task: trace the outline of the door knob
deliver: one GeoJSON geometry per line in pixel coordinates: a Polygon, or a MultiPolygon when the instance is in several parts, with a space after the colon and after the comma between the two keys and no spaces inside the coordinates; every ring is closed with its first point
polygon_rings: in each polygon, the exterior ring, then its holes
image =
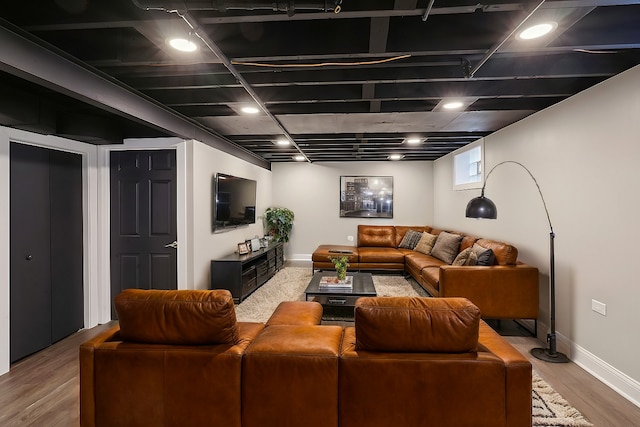
{"type": "Polygon", "coordinates": [[[26,255],[25,259],[28,261],[32,260],[32,255],[28,254],[30,255],[26,255]]]}
{"type": "Polygon", "coordinates": [[[178,245],[177,241],[173,241],[173,242],[164,246],[166,248],[170,248],[177,249],[178,245]]]}

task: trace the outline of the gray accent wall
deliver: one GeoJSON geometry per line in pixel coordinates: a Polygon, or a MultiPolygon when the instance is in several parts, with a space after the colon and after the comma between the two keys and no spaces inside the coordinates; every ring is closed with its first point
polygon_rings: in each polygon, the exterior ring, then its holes
{"type": "MultiPolygon", "coordinates": [[[[558,349],[570,355],[571,359],[640,406],[640,353],[638,304],[640,297],[638,264],[635,259],[638,251],[637,239],[640,229],[637,213],[640,209],[640,191],[638,183],[638,165],[640,154],[640,65],[629,70],[485,138],[485,171],[503,160],[514,160],[523,163],[537,179],[545,198],[556,235],[555,246],[558,349]],[[591,310],[592,298],[606,304],[606,317],[591,310]]],[[[434,162],[434,216],[436,225],[514,243],[518,247],[521,260],[538,267],[541,273],[539,337],[546,340],[549,311],[548,275],[549,269],[549,228],[542,203],[534,183],[523,169],[511,164],[502,165],[490,175],[484,194],[494,201],[498,209],[497,220],[476,220],[463,217],[467,201],[480,194],[480,190],[456,191],[452,189],[453,153],[434,162]]]]}
{"type": "Polygon", "coordinates": [[[292,260],[310,260],[313,252],[319,244],[355,245],[357,237],[357,224],[420,225],[430,225],[433,221],[433,162],[425,161],[410,162],[396,161],[371,162],[273,163],[273,206],[290,208],[294,213],[295,218],[290,242],[285,247],[285,258],[292,260]],[[340,179],[342,175],[393,176],[394,214],[393,219],[371,218],[340,218],[339,213],[340,189],[340,179]],[[349,241],[347,236],[353,236],[354,241],[349,241]]]}

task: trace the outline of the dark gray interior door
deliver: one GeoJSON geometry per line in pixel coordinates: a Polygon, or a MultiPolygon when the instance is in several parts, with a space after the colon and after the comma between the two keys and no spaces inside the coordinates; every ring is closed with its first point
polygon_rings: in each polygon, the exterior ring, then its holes
{"type": "Polygon", "coordinates": [[[119,151],[111,153],[111,291],[112,299],[126,288],[152,289],[177,289],[177,252],[174,243],[177,239],[176,200],[176,157],[175,150],[156,150],[154,151],[119,151]]]}
{"type": "Polygon", "coordinates": [[[82,189],[82,160],[80,155],[13,143],[10,149],[10,252],[10,358],[12,362],[37,351],[82,328],[83,324],[82,189]]]}
{"type": "Polygon", "coordinates": [[[51,249],[52,301],[52,342],[55,342],[79,330],[84,324],[83,273],[83,239],[82,174],[82,156],[54,150],[50,150],[50,163],[51,235],[50,245],[51,249]]]}

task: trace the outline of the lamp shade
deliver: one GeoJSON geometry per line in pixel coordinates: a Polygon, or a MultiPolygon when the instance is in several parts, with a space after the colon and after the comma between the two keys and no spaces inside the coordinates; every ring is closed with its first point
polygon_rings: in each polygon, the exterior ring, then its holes
{"type": "Polygon", "coordinates": [[[483,196],[482,196],[471,199],[467,204],[465,217],[470,218],[497,219],[497,209],[494,203],[489,199],[483,196]]]}

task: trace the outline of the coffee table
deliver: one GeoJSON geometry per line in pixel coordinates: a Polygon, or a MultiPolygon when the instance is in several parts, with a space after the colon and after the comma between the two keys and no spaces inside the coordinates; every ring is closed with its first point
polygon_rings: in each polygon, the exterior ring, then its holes
{"type": "Polygon", "coordinates": [[[349,289],[339,288],[320,288],[319,284],[322,277],[331,277],[336,276],[335,272],[321,271],[314,274],[308,286],[305,290],[305,297],[307,301],[316,301],[326,307],[331,306],[349,307],[353,308],[357,299],[361,297],[373,297],[377,296],[371,273],[363,273],[357,272],[351,273],[347,273],[348,276],[353,276],[353,287],[349,289]]]}

